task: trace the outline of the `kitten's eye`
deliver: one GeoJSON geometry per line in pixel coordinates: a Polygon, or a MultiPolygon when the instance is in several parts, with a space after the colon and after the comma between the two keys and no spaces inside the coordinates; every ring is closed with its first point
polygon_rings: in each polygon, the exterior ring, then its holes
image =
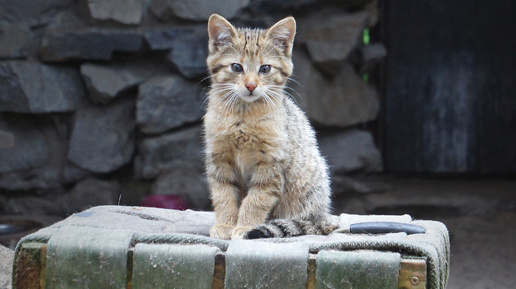
{"type": "Polygon", "coordinates": [[[266,74],[270,72],[271,68],[271,66],[269,65],[262,65],[259,70],[259,73],[264,74],[266,74]]]}
{"type": "Polygon", "coordinates": [[[233,72],[237,73],[241,73],[243,72],[243,68],[242,65],[241,65],[237,63],[233,63],[232,65],[231,63],[231,68],[233,72]]]}

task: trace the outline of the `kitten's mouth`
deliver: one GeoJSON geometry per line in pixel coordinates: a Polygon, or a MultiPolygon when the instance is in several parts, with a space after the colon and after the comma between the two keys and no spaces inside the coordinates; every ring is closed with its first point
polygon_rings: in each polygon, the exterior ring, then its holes
{"type": "Polygon", "coordinates": [[[253,102],[260,98],[260,95],[250,92],[247,94],[241,95],[240,98],[246,102],[253,102]]]}

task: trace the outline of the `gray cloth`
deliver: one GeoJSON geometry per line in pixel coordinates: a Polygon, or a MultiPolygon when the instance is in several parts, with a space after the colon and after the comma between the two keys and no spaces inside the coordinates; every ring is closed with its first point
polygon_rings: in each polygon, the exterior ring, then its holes
{"type": "Polygon", "coordinates": [[[261,289],[259,288],[282,289],[288,288],[293,289],[302,289],[306,288],[307,273],[307,268],[309,253],[309,247],[307,243],[300,242],[284,244],[280,244],[248,240],[236,240],[231,243],[226,253],[226,275],[225,288],[229,289],[252,288],[261,289]]]}
{"type": "Polygon", "coordinates": [[[103,288],[108,284],[110,288],[125,288],[127,276],[127,251],[130,245],[131,239],[131,235],[129,231],[118,232],[114,235],[112,230],[101,228],[90,228],[86,230],[82,227],[75,227],[74,226],[59,228],[48,242],[46,264],[46,284],[47,288],[103,288]]]}
{"type": "Polygon", "coordinates": [[[165,288],[211,288],[213,281],[215,256],[219,251],[216,247],[201,245],[187,245],[143,244],[135,244],[133,259],[134,260],[132,282],[134,288],[144,289],[165,288]],[[174,274],[180,272],[182,274],[174,274]]]}
{"type": "Polygon", "coordinates": [[[317,255],[317,274],[316,276],[317,288],[333,288],[350,289],[357,288],[380,289],[398,289],[398,276],[400,268],[401,257],[399,253],[373,251],[369,250],[345,251],[338,251],[322,250],[317,255]]]}
{"type": "MultiPolygon", "coordinates": [[[[300,243],[308,247],[309,252],[315,254],[323,251],[334,250],[339,251],[362,250],[371,250],[400,253],[409,256],[417,256],[426,258],[428,263],[428,289],[444,289],[447,283],[449,268],[450,249],[448,231],[443,223],[432,221],[412,221],[409,215],[397,216],[366,216],[343,214],[333,217],[335,222],[339,224],[339,229],[328,236],[318,236],[312,235],[281,239],[269,239],[257,241],[247,241],[253,243],[263,242],[278,243],[300,243]],[[342,233],[347,231],[351,223],[371,222],[369,221],[393,221],[420,225],[426,228],[426,234],[418,234],[408,235],[404,233],[381,234],[375,235],[342,233]]],[[[231,251],[231,245],[238,246],[236,241],[222,240],[209,237],[209,229],[215,222],[214,212],[177,211],[151,208],[112,206],[100,206],[72,216],[62,221],[26,237],[19,242],[17,250],[23,242],[37,241],[42,242],[47,242],[60,231],[66,231],[73,227],[81,227],[83,231],[89,228],[99,228],[113,231],[112,234],[129,234],[131,244],[145,243],[150,244],[202,244],[216,247],[222,251],[231,251]]]]}

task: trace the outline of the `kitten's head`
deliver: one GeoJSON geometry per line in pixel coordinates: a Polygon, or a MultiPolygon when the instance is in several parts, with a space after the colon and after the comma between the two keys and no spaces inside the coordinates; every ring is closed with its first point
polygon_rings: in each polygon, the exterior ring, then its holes
{"type": "Polygon", "coordinates": [[[291,59],[292,48],[296,27],[294,17],[288,17],[278,22],[267,30],[257,29],[237,29],[220,15],[213,14],[208,21],[209,43],[209,54],[207,62],[212,79],[212,92],[219,97],[229,99],[233,102],[240,100],[248,103],[260,100],[267,102],[283,98],[283,90],[288,78],[292,74],[293,66],[291,59]]]}

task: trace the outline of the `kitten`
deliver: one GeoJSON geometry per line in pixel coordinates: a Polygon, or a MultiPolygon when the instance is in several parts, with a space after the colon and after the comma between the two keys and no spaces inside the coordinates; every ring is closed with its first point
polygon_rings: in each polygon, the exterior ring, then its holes
{"type": "Polygon", "coordinates": [[[207,113],[204,117],[206,170],[217,223],[209,230],[212,237],[227,239],[282,237],[310,234],[327,234],[335,228],[328,221],[330,206],[330,190],[327,164],[319,152],[314,132],[304,114],[284,92],[285,85],[293,70],[291,56],[296,24],[293,17],[287,17],[266,30],[256,29],[237,29],[221,16],[213,13],[208,22],[209,42],[209,55],[207,60],[212,82],[208,97],[207,113]]]}

